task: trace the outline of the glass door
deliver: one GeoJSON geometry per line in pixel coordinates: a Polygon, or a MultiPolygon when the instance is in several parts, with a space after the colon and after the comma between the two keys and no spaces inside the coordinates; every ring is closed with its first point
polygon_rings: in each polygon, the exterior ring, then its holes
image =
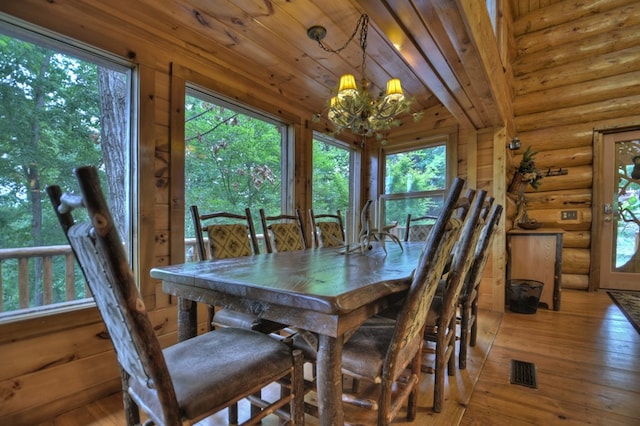
{"type": "Polygon", "coordinates": [[[600,257],[600,287],[611,289],[640,290],[640,130],[630,132],[612,133],[604,136],[604,150],[603,161],[604,167],[603,186],[604,203],[602,207],[602,221],[600,225],[602,233],[602,249],[600,257]]]}

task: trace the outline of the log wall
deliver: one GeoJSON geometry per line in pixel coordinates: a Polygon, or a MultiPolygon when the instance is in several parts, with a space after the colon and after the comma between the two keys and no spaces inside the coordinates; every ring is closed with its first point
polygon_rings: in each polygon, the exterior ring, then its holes
{"type": "MultiPolygon", "coordinates": [[[[513,154],[510,165],[517,166],[527,145],[537,152],[536,166],[540,171],[563,169],[567,174],[543,178],[538,192],[529,186],[525,194],[528,215],[549,227],[564,228],[562,282],[564,288],[590,289],[589,273],[591,260],[591,231],[596,224],[592,223],[593,177],[593,129],[640,124],[640,4],[635,0],[608,0],[588,2],[565,0],[534,3],[524,0],[512,0],[514,38],[512,67],[514,75],[514,108],[517,132],[524,146],[513,154]],[[576,210],[579,217],[574,220],[561,220],[561,210],[576,210]]],[[[508,216],[514,216],[515,203],[509,203],[508,216]]]]}
{"type": "MultiPolygon", "coordinates": [[[[208,77],[207,87],[284,119],[295,127],[296,153],[295,199],[302,210],[309,208],[310,197],[306,185],[311,179],[309,148],[313,123],[306,121],[311,112],[298,109],[281,96],[270,96],[273,91],[245,78],[241,73],[231,72],[221,59],[196,43],[184,43],[177,39],[153,36],[153,29],[137,27],[128,22],[124,8],[98,1],[64,2],[22,0],[18,2],[0,2],[0,11],[89,45],[132,60],[138,66],[139,102],[139,150],[138,155],[139,197],[139,287],[151,320],[164,347],[176,342],[176,301],[162,291],[160,282],[151,279],[148,274],[150,267],[182,261],[184,255],[182,221],[177,210],[181,193],[172,183],[180,173],[176,165],[185,152],[170,144],[177,126],[170,125],[176,111],[170,107],[178,91],[176,77],[193,80],[198,75],[208,77]]],[[[97,310],[92,307],[0,324],[0,425],[32,425],[48,420],[61,413],[120,391],[121,385],[114,353],[97,310]]],[[[457,123],[443,106],[437,106],[425,111],[424,119],[413,129],[403,126],[394,133],[400,138],[413,140],[436,133],[457,133],[457,123]]],[[[199,309],[200,319],[199,332],[205,332],[205,309],[199,309]]],[[[363,198],[371,189],[369,179],[364,177],[363,198]]]]}

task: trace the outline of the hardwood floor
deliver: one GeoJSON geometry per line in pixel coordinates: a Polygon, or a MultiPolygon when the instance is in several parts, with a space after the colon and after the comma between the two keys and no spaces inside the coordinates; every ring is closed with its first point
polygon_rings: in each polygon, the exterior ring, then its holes
{"type": "MultiPolygon", "coordinates": [[[[432,375],[424,374],[422,378],[418,417],[414,423],[403,422],[402,412],[394,425],[456,425],[548,425],[559,424],[640,425],[640,340],[640,336],[612,302],[605,292],[590,293],[579,291],[564,290],[562,294],[562,310],[557,312],[540,308],[534,316],[507,312],[503,315],[484,311],[480,315],[480,329],[478,345],[471,351],[467,370],[448,378],[444,411],[438,414],[432,411],[432,375]],[[537,368],[537,389],[509,384],[511,358],[534,363],[537,368]]],[[[116,394],[81,409],[75,410],[39,425],[41,426],[112,426],[125,424],[120,395],[116,394]]],[[[201,426],[225,424],[225,412],[197,424],[201,426]]],[[[317,419],[308,417],[307,425],[318,425],[317,419]]],[[[276,425],[277,421],[264,421],[265,425],[276,425]]],[[[373,424],[363,418],[362,424],[373,424]]]]}
{"type": "Polygon", "coordinates": [[[520,425],[549,424],[640,425],[640,336],[604,291],[591,293],[565,290],[562,294],[561,311],[557,312],[540,309],[534,316],[506,313],[461,425],[490,425],[499,424],[520,425]],[[538,390],[509,384],[509,367],[511,358],[535,363],[537,367],[538,390]]]}

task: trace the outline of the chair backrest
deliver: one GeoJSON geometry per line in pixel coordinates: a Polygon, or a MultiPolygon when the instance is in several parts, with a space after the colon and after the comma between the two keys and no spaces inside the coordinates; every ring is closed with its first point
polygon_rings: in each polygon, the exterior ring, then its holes
{"type": "Polygon", "coordinates": [[[321,214],[315,214],[313,209],[309,209],[309,218],[315,247],[342,247],[345,243],[345,236],[342,218],[340,210],[337,210],[336,214],[325,213],[321,214]]]}
{"type": "Polygon", "coordinates": [[[483,223],[481,216],[483,204],[486,197],[486,191],[480,190],[474,196],[471,206],[466,215],[460,236],[453,250],[452,264],[446,277],[446,285],[444,291],[441,314],[440,316],[446,321],[452,317],[455,313],[457,302],[467,275],[471,267],[473,259],[472,253],[479,238],[483,223]]]}
{"type": "Polygon", "coordinates": [[[449,191],[441,212],[435,222],[427,240],[417,266],[405,301],[397,317],[393,339],[388,350],[383,369],[383,377],[397,377],[400,371],[422,346],[423,332],[429,308],[453,246],[461,230],[462,221],[456,217],[455,212],[464,182],[461,178],[455,178],[449,191]]]}
{"type": "Polygon", "coordinates": [[[407,216],[404,237],[404,242],[415,241],[426,241],[431,230],[438,216],[429,215],[413,218],[410,212],[407,216]]]}
{"type": "Polygon", "coordinates": [[[181,419],[175,416],[180,412],[174,389],[160,345],[146,311],[144,303],[138,291],[123,245],[101,189],[98,173],[96,167],[88,166],[74,170],[83,196],[63,194],[59,186],[48,186],[47,191],[64,232],[70,244],[90,289],[114,346],[120,368],[130,381],[135,380],[142,386],[155,388],[159,404],[165,412],[167,423],[180,424],[181,419]],[[90,219],[85,222],[76,222],[70,211],[77,207],[86,207],[90,219]]]}
{"type": "Polygon", "coordinates": [[[481,213],[481,218],[486,222],[493,205],[495,198],[491,196],[487,196],[485,199],[481,213]]]}
{"type": "Polygon", "coordinates": [[[482,279],[483,272],[489,255],[492,241],[498,227],[503,208],[501,204],[494,204],[484,223],[473,253],[472,259],[472,264],[466,276],[464,285],[461,291],[461,296],[466,297],[473,289],[477,287],[482,279]]]}
{"type": "Polygon", "coordinates": [[[250,209],[246,207],[244,215],[228,212],[219,212],[204,214],[200,214],[197,205],[191,205],[190,210],[195,232],[198,253],[200,260],[231,258],[259,254],[259,246],[250,209]]]}
{"type": "Polygon", "coordinates": [[[267,216],[262,208],[260,214],[266,249],[267,253],[280,252],[284,252],[302,250],[308,248],[307,240],[301,213],[299,209],[296,209],[295,215],[290,215],[284,214],[272,216],[267,216]]]}

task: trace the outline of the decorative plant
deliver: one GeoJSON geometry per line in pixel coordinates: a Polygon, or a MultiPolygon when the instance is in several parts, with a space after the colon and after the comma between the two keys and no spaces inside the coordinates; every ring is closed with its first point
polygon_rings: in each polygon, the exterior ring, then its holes
{"type": "Polygon", "coordinates": [[[528,146],[524,153],[518,168],[517,171],[522,177],[522,181],[528,182],[533,188],[537,190],[540,184],[543,177],[543,174],[538,171],[535,166],[535,155],[538,153],[531,150],[531,146],[528,146]]]}

